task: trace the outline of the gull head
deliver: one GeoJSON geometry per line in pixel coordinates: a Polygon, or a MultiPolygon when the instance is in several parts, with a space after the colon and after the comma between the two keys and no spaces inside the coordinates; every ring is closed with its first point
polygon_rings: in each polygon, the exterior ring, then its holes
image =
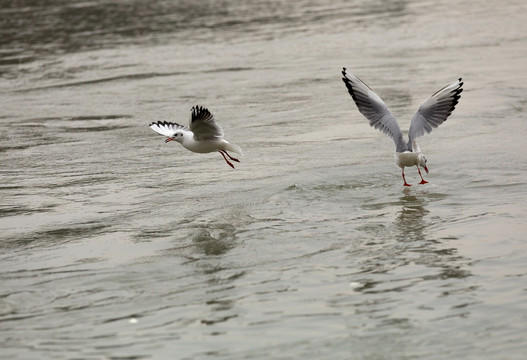
{"type": "Polygon", "coordinates": [[[168,136],[164,143],[168,143],[170,141],[176,141],[180,143],[183,141],[183,132],[176,132],[176,133],[169,137],[168,136]]]}
{"type": "Polygon", "coordinates": [[[419,154],[418,159],[419,165],[417,166],[421,166],[425,170],[428,175],[429,171],[426,164],[427,164],[427,162],[426,158],[423,154],[419,154]]]}

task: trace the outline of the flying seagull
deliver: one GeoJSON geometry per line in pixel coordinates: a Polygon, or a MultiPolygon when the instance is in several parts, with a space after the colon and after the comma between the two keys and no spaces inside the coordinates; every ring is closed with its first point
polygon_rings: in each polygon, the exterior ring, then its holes
{"type": "Polygon", "coordinates": [[[343,68],[342,73],[342,79],[359,110],[369,121],[371,126],[387,134],[394,140],[396,147],[396,163],[402,170],[402,175],[404,182],[404,186],[412,186],[406,182],[403,167],[416,166],[421,178],[420,184],[428,183],[423,179],[419,166],[423,167],[428,175],[427,161],[416,142],[416,138],[430,132],[444,122],[450,115],[459,101],[463,83],[461,78],[438,91],[426,100],[418,109],[411,121],[407,142],[404,138],[398,123],[381,98],[360,79],[343,68]]]}
{"type": "Polygon", "coordinates": [[[156,132],[167,137],[165,142],[176,141],[190,151],[198,153],[208,153],[218,151],[223,157],[229,166],[235,167],[228,159],[239,163],[239,160],[231,156],[227,151],[231,151],[243,155],[241,148],[223,139],[224,133],[208,109],[200,106],[196,106],[191,109],[190,123],[188,127],[176,123],[164,121],[153,122],[148,126],[156,132]]]}

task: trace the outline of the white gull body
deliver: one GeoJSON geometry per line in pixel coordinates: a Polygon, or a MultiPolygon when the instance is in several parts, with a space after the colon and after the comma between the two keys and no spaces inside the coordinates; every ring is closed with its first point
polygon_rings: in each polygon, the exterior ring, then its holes
{"type": "Polygon", "coordinates": [[[428,174],[429,170],[426,165],[427,161],[416,142],[416,138],[430,132],[444,122],[451,114],[459,100],[463,83],[461,78],[438,91],[426,100],[419,108],[412,118],[408,135],[408,141],[404,140],[401,130],[395,118],[391,113],[381,98],[360,79],[343,68],[342,79],[359,110],[369,121],[371,126],[387,134],[394,140],[396,147],[395,159],[397,165],[401,167],[404,186],[412,186],[406,182],[403,167],[416,166],[421,178],[420,184],[428,183],[422,177],[419,166],[423,167],[428,174]]]}
{"type": "Polygon", "coordinates": [[[240,147],[230,143],[223,138],[224,134],[223,131],[207,108],[196,106],[191,109],[191,114],[189,127],[184,126],[177,123],[161,121],[151,123],[149,127],[156,132],[167,137],[165,142],[176,141],[190,151],[198,153],[208,153],[218,151],[223,157],[229,166],[235,167],[227,158],[233,161],[239,162],[239,160],[229,155],[227,151],[231,151],[243,155],[243,153],[240,147]]]}

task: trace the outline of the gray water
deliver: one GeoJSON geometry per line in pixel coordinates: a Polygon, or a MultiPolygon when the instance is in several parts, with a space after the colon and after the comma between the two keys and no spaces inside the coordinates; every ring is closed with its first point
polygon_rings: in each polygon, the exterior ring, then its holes
{"type": "Polygon", "coordinates": [[[76,1],[72,0],[0,2],[0,359],[524,359],[527,348],[526,268],[527,170],[525,136],[527,132],[527,6],[524,1],[342,1],[304,0],[234,1],[76,1]],[[394,144],[389,138],[369,127],[352,102],[339,76],[343,65],[364,80],[385,100],[405,131],[417,106],[441,87],[463,76],[465,90],[455,111],[445,124],[419,140],[429,164],[428,184],[420,185],[415,167],[405,171],[412,188],[405,188],[393,158],[394,144]],[[217,154],[191,154],[175,142],[167,144],[147,126],[151,121],[166,120],[186,124],[193,104],[207,106],[225,129],[226,139],[241,146],[245,153],[235,171],[217,154]]]}

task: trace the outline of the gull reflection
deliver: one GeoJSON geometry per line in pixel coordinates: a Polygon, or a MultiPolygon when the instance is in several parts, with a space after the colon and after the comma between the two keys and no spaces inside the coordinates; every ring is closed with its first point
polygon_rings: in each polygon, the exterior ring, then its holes
{"type": "Polygon", "coordinates": [[[192,243],[206,255],[221,255],[230,249],[234,246],[236,237],[235,234],[235,229],[232,225],[226,224],[221,224],[214,229],[200,228],[192,239],[192,243]]]}
{"type": "Polygon", "coordinates": [[[427,193],[417,193],[405,188],[404,195],[400,197],[400,204],[402,205],[394,224],[396,231],[395,239],[400,243],[406,242],[405,252],[414,254],[412,261],[417,264],[424,265],[428,267],[438,268],[443,269],[435,276],[430,277],[435,278],[445,279],[449,278],[463,278],[471,275],[470,271],[462,268],[462,266],[467,260],[457,254],[457,248],[442,248],[440,239],[434,238],[432,228],[440,225],[442,221],[439,217],[430,218],[428,207],[430,199],[427,193]]]}
{"type": "Polygon", "coordinates": [[[404,195],[399,199],[402,206],[396,219],[395,226],[397,230],[396,237],[398,241],[410,241],[425,240],[426,236],[425,233],[427,226],[425,219],[425,216],[429,214],[429,210],[427,210],[428,201],[425,196],[418,196],[407,190],[404,195]]]}

